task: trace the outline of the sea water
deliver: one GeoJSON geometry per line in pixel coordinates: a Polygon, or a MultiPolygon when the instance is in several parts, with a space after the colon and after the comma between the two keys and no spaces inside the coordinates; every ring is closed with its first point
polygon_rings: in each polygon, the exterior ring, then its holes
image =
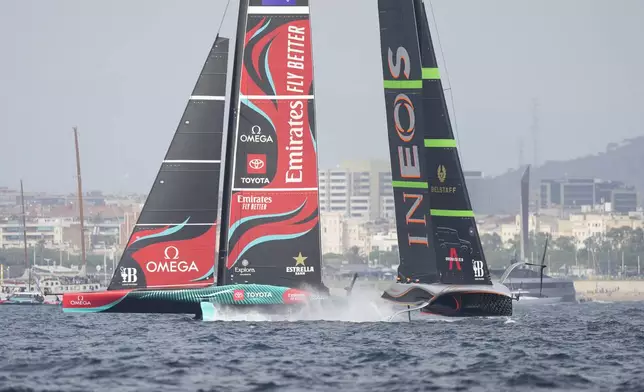
{"type": "Polygon", "coordinates": [[[532,391],[536,390],[585,391],[641,391],[644,384],[644,302],[561,304],[516,308],[513,317],[464,319],[448,322],[435,320],[383,322],[392,307],[372,296],[361,297],[354,293],[355,299],[344,309],[307,314],[308,319],[299,321],[295,315],[269,322],[260,315],[231,314],[228,321],[202,322],[180,315],[107,314],[63,314],[60,308],[43,306],[0,306],[0,391],[344,391],[532,391]]]}

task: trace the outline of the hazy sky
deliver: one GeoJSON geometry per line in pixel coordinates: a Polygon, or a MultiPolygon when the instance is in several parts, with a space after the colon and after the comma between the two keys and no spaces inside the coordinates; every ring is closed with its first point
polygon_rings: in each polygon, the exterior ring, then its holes
{"type": "MultiPolygon", "coordinates": [[[[84,189],[148,192],[217,30],[227,0],[0,0],[0,184],[16,188],[21,177],[29,190],[74,191],[75,169],[72,126],[79,125],[84,189]]],[[[438,29],[453,93],[461,152],[465,168],[495,175],[517,165],[519,138],[525,138],[525,160],[532,160],[531,111],[533,97],[539,100],[539,160],[565,159],[602,151],[606,143],[644,134],[644,0],[432,0],[437,25],[430,19],[434,33],[438,29]]],[[[379,45],[376,0],[312,0],[312,11],[320,166],[329,167],[346,158],[388,158],[379,45]]],[[[222,32],[230,34],[235,28],[237,1],[233,0],[222,32]]]]}

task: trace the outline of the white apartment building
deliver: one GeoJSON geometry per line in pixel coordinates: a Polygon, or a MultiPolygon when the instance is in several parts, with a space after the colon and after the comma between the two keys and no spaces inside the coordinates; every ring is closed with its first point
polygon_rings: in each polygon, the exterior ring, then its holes
{"type": "Polygon", "coordinates": [[[348,214],[350,206],[350,188],[351,178],[350,173],[346,170],[336,169],[330,170],[323,170],[319,172],[319,188],[320,210],[322,213],[326,212],[335,213],[348,214]]]}
{"type": "MultiPolygon", "coordinates": [[[[391,195],[381,196],[380,212],[380,216],[385,219],[394,221],[395,217],[395,206],[393,194],[391,195]]],[[[389,182],[391,182],[391,177],[389,177],[389,182]]]]}
{"type": "Polygon", "coordinates": [[[372,236],[371,241],[371,250],[386,251],[395,251],[398,247],[398,242],[396,230],[392,230],[386,233],[376,234],[372,236]]]}
{"type": "Polygon", "coordinates": [[[321,212],[339,213],[352,218],[374,219],[393,217],[393,193],[389,163],[385,161],[346,161],[336,169],[319,170],[320,204],[321,212]]]}
{"type": "MultiPolygon", "coordinates": [[[[341,213],[348,217],[375,220],[379,219],[394,220],[395,214],[390,161],[376,160],[370,161],[344,161],[335,169],[319,170],[319,184],[320,212],[341,213]]],[[[480,187],[479,182],[483,177],[483,173],[478,171],[469,171],[464,173],[468,186],[478,192],[480,187]]]]}
{"type": "MultiPolygon", "coordinates": [[[[553,238],[562,237],[573,237],[578,248],[583,248],[585,240],[591,237],[600,236],[605,236],[611,229],[624,227],[628,227],[632,229],[644,228],[644,222],[640,213],[635,212],[624,215],[609,213],[584,213],[570,214],[566,219],[550,216],[546,216],[542,215],[537,218],[534,214],[529,215],[528,230],[532,232],[538,232],[550,235],[553,238]]],[[[478,230],[482,234],[486,233],[489,234],[495,233],[499,235],[504,243],[509,246],[508,242],[517,238],[520,234],[520,216],[516,215],[513,223],[502,223],[493,228],[491,227],[486,227],[485,231],[478,230]]]]}
{"type": "MultiPolygon", "coordinates": [[[[37,245],[42,241],[46,246],[53,247],[67,245],[80,246],[80,227],[79,222],[72,218],[41,218],[26,221],[27,232],[27,243],[29,247],[37,245]]],[[[107,240],[114,243],[119,243],[122,228],[120,222],[107,222],[99,223],[85,222],[86,241],[88,246],[92,245],[90,238],[94,238],[103,241],[107,240]]],[[[0,224],[0,248],[19,248],[23,247],[23,228],[22,221],[9,221],[0,224]]]]}
{"type": "MultiPolygon", "coordinates": [[[[56,219],[45,218],[26,222],[26,234],[28,246],[33,246],[37,244],[41,241],[51,245],[60,244],[63,242],[63,236],[64,228],[70,225],[72,222],[62,218],[56,219]]],[[[0,224],[0,248],[18,248],[23,246],[23,226],[21,221],[10,221],[5,223],[0,224]]]]}
{"type": "Polygon", "coordinates": [[[365,224],[368,220],[364,218],[350,218],[341,212],[321,213],[321,227],[322,233],[321,237],[322,243],[321,242],[322,253],[331,253],[342,254],[349,249],[356,246],[364,253],[370,249],[371,236],[365,224]]]}
{"type": "Polygon", "coordinates": [[[343,219],[344,214],[340,212],[324,212],[320,214],[321,234],[321,246],[323,254],[328,253],[342,254],[344,252],[343,239],[343,228],[344,224],[343,219]]]}

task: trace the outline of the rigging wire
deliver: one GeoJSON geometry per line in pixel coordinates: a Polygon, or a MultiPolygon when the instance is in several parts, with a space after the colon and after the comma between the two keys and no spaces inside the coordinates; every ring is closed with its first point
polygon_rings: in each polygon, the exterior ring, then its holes
{"type": "Polygon", "coordinates": [[[432,0],[428,1],[432,17],[433,25],[435,26],[437,41],[441,54],[442,59],[444,64],[446,79],[449,85],[449,88],[443,90],[445,91],[449,91],[450,101],[452,107],[454,128],[455,137],[458,148],[458,153],[460,158],[461,153],[460,144],[460,138],[458,134],[457,116],[454,101],[451,81],[449,77],[449,73],[447,65],[447,62],[445,57],[438,27],[436,20],[432,2],[432,0]]]}
{"type": "Polygon", "coordinates": [[[225,8],[222,16],[220,22],[216,35],[216,37],[219,37],[220,32],[224,22],[231,0],[227,0],[225,8]]]}

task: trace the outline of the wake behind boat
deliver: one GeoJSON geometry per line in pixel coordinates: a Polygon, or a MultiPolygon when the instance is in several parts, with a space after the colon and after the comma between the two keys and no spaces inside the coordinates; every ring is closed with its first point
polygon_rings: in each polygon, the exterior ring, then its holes
{"type": "Polygon", "coordinates": [[[321,261],[312,51],[308,0],[266,4],[264,0],[242,0],[240,4],[230,97],[226,96],[229,39],[217,37],[199,77],[153,186],[107,291],[99,293],[73,293],[64,295],[64,312],[188,313],[212,319],[222,307],[259,307],[269,313],[312,302],[331,303],[328,291],[321,278],[321,261]]]}
{"type": "Polygon", "coordinates": [[[507,286],[492,282],[479,237],[457,150],[457,144],[452,131],[424,5],[421,0],[378,0],[385,97],[400,260],[397,280],[381,297],[408,307],[408,311],[419,310],[423,313],[455,317],[480,316],[506,316],[512,314],[512,298],[507,286]]]}

